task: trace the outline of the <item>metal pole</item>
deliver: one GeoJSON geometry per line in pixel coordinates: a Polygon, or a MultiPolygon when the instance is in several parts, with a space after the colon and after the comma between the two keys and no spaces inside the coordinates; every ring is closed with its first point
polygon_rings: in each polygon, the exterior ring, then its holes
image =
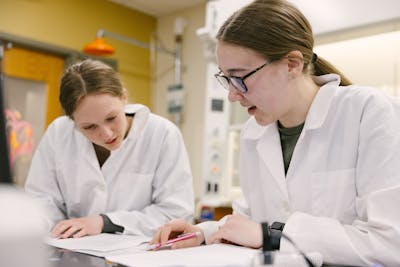
{"type": "MultiPolygon", "coordinates": [[[[174,29],[175,37],[175,43],[174,64],[174,74],[175,84],[177,85],[181,85],[181,89],[179,90],[183,90],[182,83],[182,77],[181,79],[182,71],[182,47],[183,31],[186,23],[184,19],[182,18],[177,18],[175,21],[174,29]]],[[[180,127],[182,122],[183,109],[181,111],[174,113],[174,121],[177,126],[180,127]]],[[[183,91],[182,93],[182,99],[183,97],[183,91]]],[[[182,100],[182,106],[183,104],[183,98],[182,100]]]]}
{"type": "Polygon", "coordinates": [[[176,47],[175,54],[175,75],[175,82],[176,84],[180,84],[182,82],[181,79],[181,67],[182,69],[181,63],[181,59],[182,41],[182,36],[180,35],[176,35],[175,42],[176,47]]]}

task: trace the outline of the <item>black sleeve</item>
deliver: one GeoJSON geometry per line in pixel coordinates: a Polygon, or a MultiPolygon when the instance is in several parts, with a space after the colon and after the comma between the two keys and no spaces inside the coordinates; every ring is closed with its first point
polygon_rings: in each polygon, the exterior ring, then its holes
{"type": "Polygon", "coordinates": [[[100,214],[103,220],[103,226],[102,233],[114,233],[118,232],[122,233],[124,231],[124,227],[117,225],[113,223],[112,222],[109,218],[109,217],[103,214],[100,214]]]}

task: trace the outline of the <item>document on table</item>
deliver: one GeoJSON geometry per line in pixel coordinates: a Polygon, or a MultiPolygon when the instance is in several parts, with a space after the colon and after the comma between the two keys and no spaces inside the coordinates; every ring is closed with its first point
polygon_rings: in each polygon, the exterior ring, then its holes
{"type": "Polygon", "coordinates": [[[139,253],[106,257],[109,261],[135,267],[142,267],[173,266],[212,266],[216,267],[223,266],[250,266],[253,259],[259,251],[257,250],[236,246],[223,244],[215,244],[188,248],[171,250],[147,251],[139,253]]]}
{"type": "Polygon", "coordinates": [[[104,257],[112,255],[141,252],[146,249],[147,245],[151,238],[142,236],[127,235],[113,234],[108,234],[104,233],[97,235],[91,236],[87,236],[80,238],[57,239],[49,237],[45,239],[45,243],[52,246],[71,250],[97,256],[104,257]]]}
{"type": "MultiPolygon", "coordinates": [[[[260,250],[225,244],[215,244],[190,248],[172,250],[150,251],[138,252],[130,254],[123,254],[110,256],[106,256],[106,260],[132,267],[175,267],[179,266],[196,267],[205,267],[250,266],[260,266],[260,250]]],[[[293,254],[285,254],[277,252],[274,256],[274,264],[269,266],[282,267],[304,267],[308,266],[301,255],[293,254]]],[[[311,253],[307,255],[316,266],[322,266],[322,257],[320,253],[311,253]]]]}

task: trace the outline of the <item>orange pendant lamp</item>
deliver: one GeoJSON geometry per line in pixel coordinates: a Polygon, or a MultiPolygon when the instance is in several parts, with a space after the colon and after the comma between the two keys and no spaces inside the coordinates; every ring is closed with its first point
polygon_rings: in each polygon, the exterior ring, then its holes
{"type": "Polygon", "coordinates": [[[103,37],[96,37],[96,39],[92,42],[85,45],[83,51],[85,52],[84,53],[97,56],[105,56],[114,54],[115,50],[112,46],[106,43],[103,37]]]}

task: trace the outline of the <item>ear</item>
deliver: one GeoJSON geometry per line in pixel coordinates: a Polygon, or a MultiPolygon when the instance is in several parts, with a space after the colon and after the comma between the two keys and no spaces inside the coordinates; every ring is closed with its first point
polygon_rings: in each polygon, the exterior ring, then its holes
{"type": "Polygon", "coordinates": [[[292,51],[287,54],[288,62],[288,70],[291,75],[298,75],[302,73],[304,65],[304,60],[303,56],[301,52],[296,50],[297,51],[292,51]]]}

